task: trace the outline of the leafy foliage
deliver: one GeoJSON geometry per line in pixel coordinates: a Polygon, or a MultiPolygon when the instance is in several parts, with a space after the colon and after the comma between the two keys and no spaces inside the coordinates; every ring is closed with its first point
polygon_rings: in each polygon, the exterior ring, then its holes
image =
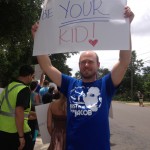
{"type": "Polygon", "coordinates": [[[150,67],[148,66],[149,67],[145,67],[141,70],[143,70],[143,90],[145,94],[145,96],[147,99],[148,100],[149,99],[150,101],[150,67]]]}
{"type": "Polygon", "coordinates": [[[81,79],[81,76],[80,71],[77,71],[75,74],[75,78],[80,79],[81,79]]]}
{"type": "Polygon", "coordinates": [[[137,60],[136,52],[134,51],[132,51],[132,58],[131,63],[130,63],[124,78],[117,93],[117,94],[121,96],[118,96],[125,100],[130,100],[134,101],[138,100],[137,97],[137,91],[142,91],[144,94],[146,99],[148,98],[148,94],[147,91],[149,91],[149,87],[147,86],[149,81],[147,80],[150,80],[145,77],[149,76],[150,69],[149,67],[143,68],[144,62],[143,64],[143,60],[137,60]]]}
{"type": "MultiPolygon", "coordinates": [[[[33,40],[31,36],[31,27],[38,19],[39,21],[41,10],[41,5],[43,1],[44,0],[0,0],[0,12],[1,16],[0,21],[1,19],[0,28],[0,80],[0,86],[4,87],[5,86],[12,80],[17,77],[17,73],[20,66],[24,64],[37,64],[37,62],[36,57],[33,57],[32,54],[33,44],[33,40]]],[[[70,56],[69,52],[68,54],[61,54],[53,55],[53,62],[56,67],[60,70],[65,73],[71,75],[71,69],[66,65],[66,61],[67,57],[71,57],[70,56]]]]}
{"type": "Polygon", "coordinates": [[[98,71],[97,77],[98,76],[97,78],[101,78],[105,75],[111,72],[106,68],[100,68],[98,71]]]}

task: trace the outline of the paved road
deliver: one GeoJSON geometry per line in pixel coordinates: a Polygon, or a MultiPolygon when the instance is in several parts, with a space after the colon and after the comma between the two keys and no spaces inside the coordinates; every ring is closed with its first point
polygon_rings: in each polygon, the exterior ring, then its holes
{"type": "Polygon", "coordinates": [[[115,150],[150,150],[150,107],[140,107],[137,105],[129,105],[121,103],[115,102],[113,102],[113,108],[114,118],[110,120],[111,138],[112,148],[110,149],[115,150]]]}
{"type": "MultiPolygon", "coordinates": [[[[111,150],[150,150],[150,107],[140,107],[137,105],[130,105],[118,102],[113,102],[113,112],[114,118],[110,120],[111,140],[111,150]]],[[[48,146],[48,144],[44,145],[42,144],[40,136],[37,140],[35,147],[35,150],[46,150],[48,146]]]]}

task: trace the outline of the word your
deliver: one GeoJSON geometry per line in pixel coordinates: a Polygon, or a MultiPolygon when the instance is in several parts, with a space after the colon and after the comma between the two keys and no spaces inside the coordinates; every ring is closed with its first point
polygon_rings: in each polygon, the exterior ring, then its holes
{"type": "Polygon", "coordinates": [[[93,15],[99,14],[102,15],[108,15],[106,14],[105,14],[100,10],[102,6],[102,0],[95,0],[87,1],[87,0],[85,1],[81,4],[74,3],[75,1],[73,0],[72,3],[72,5],[70,1],[71,0],[69,0],[67,5],[66,7],[61,5],[59,6],[64,10],[65,16],[63,17],[67,18],[69,17],[73,18],[77,18],[81,16],[88,16],[92,14],[93,15]],[[87,4],[88,3],[90,4],[87,4]]]}

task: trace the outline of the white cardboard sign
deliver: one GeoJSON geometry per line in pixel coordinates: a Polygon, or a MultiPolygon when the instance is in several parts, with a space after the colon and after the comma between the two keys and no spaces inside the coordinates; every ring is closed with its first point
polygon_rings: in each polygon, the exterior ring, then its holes
{"type": "Polygon", "coordinates": [[[38,123],[39,128],[43,144],[51,143],[50,142],[50,140],[51,138],[48,132],[47,125],[47,113],[49,105],[49,102],[48,104],[44,104],[36,106],[35,105],[36,112],[38,123]]]}
{"type": "Polygon", "coordinates": [[[40,80],[41,78],[42,73],[43,73],[42,69],[41,69],[39,64],[36,64],[35,67],[35,79],[40,80]]]}
{"type": "Polygon", "coordinates": [[[37,55],[57,53],[70,52],[88,50],[114,50],[118,49],[123,50],[129,50],[129,20],[124,18],[124,7],[126,4],[126,0],[66,0],[45,0],[43,7],[39,24],[39,28],[36,34],[34,41],[33,55],[37,55]]]}

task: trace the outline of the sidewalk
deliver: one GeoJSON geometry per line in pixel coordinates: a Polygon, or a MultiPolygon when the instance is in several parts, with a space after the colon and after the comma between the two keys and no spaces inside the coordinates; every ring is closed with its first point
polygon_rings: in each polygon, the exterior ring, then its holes
{"type": "MultiPolygon", "coordinates": [[[[130,105],[139,106],[139,102],[135,102],[127,101],[120,101],[114,100],[111,102],[115,102],[122,103],[130,105]]],[[[143,101],[144,107],[150,107],[150,102],[145,101],[144,103],[143,101]]]]}
{"type": "MultiPolygon", "coordinates": [[[[125,102],[125,104],[133,105],[138,106],[139,106],[139,103],[137,102],[125,102]]],[[[144,107],[150,107],[150,102],[143,102],[144,107]]]]}
{"type": "Polygon", "coordinates": [[[36,140],[36,141],[35,145],[34,150],[47,150],[49,145],[49,143],[47,144],[43,144],[42,141],[41,137],[39,135],[36,140]]]}

